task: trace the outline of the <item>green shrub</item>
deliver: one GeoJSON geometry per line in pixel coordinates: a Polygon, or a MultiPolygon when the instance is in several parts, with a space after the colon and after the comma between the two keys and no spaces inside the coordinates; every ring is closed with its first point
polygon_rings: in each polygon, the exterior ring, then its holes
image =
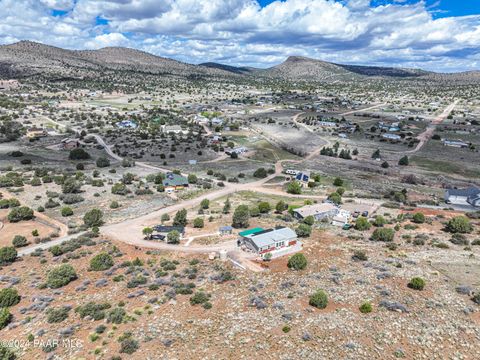
{"type": "Polygon", "coordinates": [[[387,228],[377,228],[373,233],[371,238],[373,241],[392,242],[394,238],[395,232],[393,229],[387,228]]]}
{"type": "Polygon", "coordinates": [[[97,167],[102,168],[110,166],[110,160],[105,157],[99,157],[96,161],[96,165],[97,167]]]}
{"type": "Polygon", "coordinates": [[[29,220],[34,218],[34,214],[33,210],[28,207],[24,206],[20,207],[16,207],[12,209],[11,210],[8,215],[8,220],[13,223],[18,222],[24,220],[29,220]]]}
{"type": "Polygon", "coordinates": [[[16,248],[23,247],[28,245],[28,242],[25,236],[17,235],[16,234],[12,241],[12,245],[16,248]]]}
{"type": "Polygon", "coordinates": [[[306,224],[299,224],[299,225],[295,230],[296,233],[298,237],[308,237],[310,236],[312,231],[312,227],[306,224]]]}
{"type": "Polygon", "coordinates": [[[254,172],[253,176],[257,178],[263,178],[267,177],[267,172],[265,168],[259,168],[254,172]]]}
{"type": "Polygon", "coordinates": [[[190,303],[192,306],[194,305],[206,303],[208,300],[209,302],[210,297],[209,295],[201,291],[197,292],[190,298],[190,303]]]}
{"type": "Polygon", "coordinates": [[[121,324],[123,321],[126,315],[126,311],[122,308],[121,307],[117,307],[109,312],[107,320],[108,320],[108,322],[116,324],[121,324]]]}
{"type": "Polygon", "coordinates": [[[305,256],[301,253],[297,253],[290,257],[287,264],[288,268],[295,270],[302,270],[306,268],[307,266],[307,260],[305,256]]]}
{"type": "Polygon", "coordinates": [[[97,304],[93,302],[90,302],[84,305],[80,306],[78,306],[75,310],[75,312],[79,314],[79,315],[82,319],[88,316],[92,318],[94,320],[99,320],[104,319],[106,315],[105,310],[110,308],[112,306],[111,305],[107,303],[97,304]]]}
{"type": "Polygon", "coordinates": [[[97,271],[103,271],[111,268],[114,264],[113,257],[108,254],[104,252],[102,252],[93,257],[90,262],[90,270],[97,271]]]}
{"type": "Polygon", "coordinates": [[[8,308],[0,308],[0,330],[4,328],[11,322],[12,318],[12,316],[8,308]]]}
{"type": "Polygon", "coordinates": [[[340,187],[344,185],[344,181],[339,177],[336,177],[333,182],[333,185],[339,187],[340,187]]]}
{"type": "Polygon", "coordinates": [[[16,249],[13,247],[4,247],[0,248],[0,266],[7,265],[13,263],[16,259],[18,254],[17,253],[16,249]]]}
{"type": "Polygon", "coordinates": [[[177,244],[180,243],[180,233],[176,230],[171,230],[167,235],[167,243],[173,244],[177,244]]]}
{"type": "Polygon", "coordinates": [[[195,218],[193,222],[193,227],[196,228],[203,228],[204,226],[204,219],[199,217],[197,218],[195,218]]]}
{"type": "Polygon", "coordinates": [[[239,205],[235,210],[233,216],[232,222],[232,226],[235,228],[245,228],[249,226],[250,212],[250,211],[247,205],[239,205]]]}
{"type": "Polygon", "coordinates": [[[479,305],[480,305],[480,293],[476,293],[472,298],[471,300],[475,303],[479,305]]]}
{"type": "Polygon", "coordinates": [[[67,319],[69,315],[70,308],[65,306],[60,307],[56,308],[51,308],[46,311],[47,317],[47,322],[50,323],[59,323],[67,319]]]}
{"type": "Polygon", "coordinates": [[[325,291],[321,290],[317,290],[315,293],[310,296],[309,303],[310,305],[320,309],[324,309],[327,307],[328,303],[328,297],[325,291]]]}
{"type": "Polygon", "coordinates": [[[0,359],[5,360],[14,360],[17,358],[14,352],[9,348],[4,345],[0,342],[0,359]]]}
{"type": "Polygon", "coordinates": [[[297,181],[293,180],[295,181],[291,181],[287,186],[287,193],[292,194],[301,194],[302,190],[301,184],[297,181]]]}
{"type": "Polygon", "coordinates": [[[67,264],[63,264],[56,267],[49,271],[47,277],[47,286],[53,289],[59,288],[64,286],[77,279],[77,275],[74,269],[71,265],[67,264]]]}
{"type": "Polygon", "coordinates": [[[413,215],[412,220],[413,222],[419,224],[423,224],[425,221],[425,215],[422,213],[418,212],[413,215]]]}
{"type": "Polygon", "coordinates": [[[19,303],[20,301],[20,297],[17,290],[13,288],[5,288],[1,290],[0,291],[0,308],[13,306],[19,303]]]}
{"type": "Polygon", "coordinates": [[[448,221],[446,228],[449,232],[454,233],[469,233],[473,230],[473,226],[471,225],[469,220],[467,217],[463,216],[456,216],[448,221]]]}
{"type": "Polygon", "coordinates": [[[355,250],[353,255],[352,258],[353,260],[362,261],[367,261],[368,259],[367,255],[366,255],[365,251],[361,250],[355,250]]]}
{"type": "Polygon", "coordinates": [[[73,215],[73,211],[71,207],[66,206],[61,209],[61,215],[64,217],[72,216],[73,215]]]}
{"type": "Polygon", "coordinates": [[[413,277],[408,284],[408,287],[415,290],[423,290],[425,286],[425,280],[419,277],[413,277]]]}
{"type": "Polygon", "coordinates": [[[137,349],[138,351],[139,346],[137,341],[131,338],[126,338],[121,341],[120,353],[133,354],[137,349]]]}
{"type": "Polygon", "coordinates": [[[92,209],[85,214],[83,219],[86,226],[91,227],[98,227],[102,225],[103,223],[103,213],[101,210],[97,209],[92,209]]]}
{"type": "Polygon", "coordinates": [[[258,205],[259,212],[263,214],[268,213],[271,211],[271,206],[269,202],[263,201],[264,202],[260,202],[258,205]]]}
{"type": "Polygon", "coordinates": [[[381,215],[377,215],[374,220],[373,225],[377,227],[382,227],[387,223],[386,219],[382,216],[381,215]]]}
{"type": "Polygon", "coordinates": [[[185,209],[181,209],[176,213],[173,221],[173,225],[176,226],[186,226],[187,224],[187,210],[185,209]]]}
{"type": "Polygon", "coordinates": [[[362,216],[363,217],[359,217],[356,219],[355,228],[355,229],[361,231],[365,231],[370,229],[371,225],[367,218],[362,216]]]}
{"type": "Polygon", "coordinates": [[[370,302],[367,301],[367,302],[362,303],[359,309],[361,313],[368,313],[372,312],[373,308],[370,302]]]}
{"type": "Polygon", "coordinates": [[[90,159],[90,155],[83,149],[81,148],[78,148],[71,150],[69,154],[69,159],[72,160],[85,160],[90,159]]]}
{"type": "Polygon", "coordinates": [[[282,331],[285,333],[287,333],[291,331],[291,327],[287,325],[286,325],[282,327],[282,331]]]}
{"type": "Polygon", "coordinates": [[[117,183],[112,186],[111,191],[112,194],[121,195],[127,195],[130,191],[124,183],[117,183]]]}

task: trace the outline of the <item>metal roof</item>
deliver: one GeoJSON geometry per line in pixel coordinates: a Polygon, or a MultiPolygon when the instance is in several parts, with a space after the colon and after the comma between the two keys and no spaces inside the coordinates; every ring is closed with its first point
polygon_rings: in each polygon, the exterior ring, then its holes
{"type": "Polygon", "coordinates": [[[243,237],[264,231],[264,229],[259,227],[254,228],[250,229],[240,232],[239,235],[243,237]]]}
{"type": "Polygon", "coordinates": [[[172,173],[168,173],[162,183],[163,183],[164,186],[178,186],[189,185],[188,180],[186,177],[176,174],[172,173]]]}
{"type": "Polygon", "coordinates": [[[320,204],[308,205],[294,210],[294,212],[298,213],[300,216],[305,217],[312,215],[313,216],[318,215],[316,214],[326,213],[334,211],[338,211],[338,207],[336,205],[329,203],[322,203],[320,204]]]}
{"type": "Polygon", "coordinates": [[[298,238],[296,234],[292,229],[285,227],[281,228],[275,229],[269,229],[262,232],[246,236],[248,238],[254,243],[257,248],[261,248],[270,245],[274,244],[280,241],[286,241],[298,238]]]}

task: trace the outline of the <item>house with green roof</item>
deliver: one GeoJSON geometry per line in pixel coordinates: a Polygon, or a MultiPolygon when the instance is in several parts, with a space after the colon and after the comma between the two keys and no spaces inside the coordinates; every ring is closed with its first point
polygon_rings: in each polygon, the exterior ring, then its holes
{"type": "Polygon", "coordinates": [[[166,192],[172,192],[180,190],[183,190],[184,188],[189,186],[189,183],[187,178],[181,175],[173,173],[167,173],[165,178],[162,183],[166,192]]]}

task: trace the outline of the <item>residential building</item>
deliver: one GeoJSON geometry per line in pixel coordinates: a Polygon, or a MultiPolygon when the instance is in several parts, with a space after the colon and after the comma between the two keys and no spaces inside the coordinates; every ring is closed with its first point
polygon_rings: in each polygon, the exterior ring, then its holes
{"type": "Polygon", "coordinates": [[[71,150],[79,147],[80,145],[80,141],[76,139],[68,138],[66,138],[61,141],[60,148],[64,150],[71,150]]]}
{"type": "Polygon", "coordinates": [[[162,132],[167,133],[184,134],[186,135],[190,131],[182,129],[183,128],[179,125],[162,125],[161,130],[162,128],[162,132]]]}
{"type": "Polygon", "coordinates": [[[219,234],[222,235],[231,235],[233,231],[233,227],[231,226],[221,226],[219,229],[219,234]]]}
{"type": "Polygon", "coordinates": [[[264,259],[266,254],[270,254],[271,258],[287,255],[301,250],[303,244],[298,239],[294,230],[286,227],[278,227],[264,230],[260,228],[251,229],[240,233],[241,238],[239,240],[239,244],[247,250],[255,253],[264,259]]]}
{"type": "Polygon", "coordinates": [[[237,153],[235,154],[240,155],[248,151],[247,150],[245,147],[237,147],[235,148],[229,148],[225,150],[225,152],[227,155],[231,155],[233,153],[237,153]]]}
{"type": "Polygon", "coordinates": [[[26,133],[26,137],[29,139],[38,139],[44,137],[46,137],[48,134],[46,130],[42,128],[33,127],[29,129],[28,129],[26,133]]]}
{"type": "Polygon", "coordinates": [[[392,134],[388,133],[386,134],[382,134],[382,138],[390,140],[394,140],[397,141],[401,140],[401,136],[400,136],[396,134],[392,134]]]}
{"type": "Polygon", "coordinates": [[[470,145],[460,140],[453,140],[443,139],[443,144],[446,146],[454,147],[459,148],[468,148],[469,146],[470,145]]]}
{"type": "Polygon", "coordinates": [[[137,124],[131,120],[125,120],[116,123],[117,127],[121,128],[122,129],[133,129],[137,128],[137,124]]]}
{"type": "Polygon", "coordinates": [[[165,178],[162,182],[166,192],[168,193],[180,190],[183,190],[184,188],[189,186],[188,179],[184,176],[172,173],[167,173],[165,178]]]}
{"type": "Polygon", "coordinates": [[[339,209],[338,213],[332,218],[332,225],[339,226],[344,226],[344,225],[349,223],[352,217],[350,211],[342,209],[339,209]]]}
{"type": "Polygon", "coordinates": [[[480,189],[476,187],[472,187],[465,189],[446,189],[444,198],[446,203],[458,205],[470,205],[476,207],[480,207],[480,189]]]}
{"type": "Polygon", "coordinates": [[[317,123],[318,126],[329,127],[336,127],[337,125],[337,123],[335,122],[323,121],[321,121],[317,123]]]}
{"type": "Polygon", "coordinates": [[[304,206],[293,211],[293,214],[295,218],[302,220],[309,216],[313,216],[317,222],[325,218],[332,218],[339,213],[339,208],[335,204],[331,203],[319,203],[321,204],[316,204],[304,206]]]}

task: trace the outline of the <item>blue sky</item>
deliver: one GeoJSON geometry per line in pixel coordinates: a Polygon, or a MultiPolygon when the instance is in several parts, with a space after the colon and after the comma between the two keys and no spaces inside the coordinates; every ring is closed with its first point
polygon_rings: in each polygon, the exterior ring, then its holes
{"type": "Polygon", "coordinates": [[[192,63],[214,61],[232,65],[267,67],[280,63],[291,55],[300,55],[338,63],[406,67],[448,72],[480,69],[480,1],[474,0],[261,0],[9,0],[0,0],[0,43],[7,44],[22,40],[30,40],[70,49],[94,49],[110,46],[123,46],[140,49],[157,55],[192,63]]]}

